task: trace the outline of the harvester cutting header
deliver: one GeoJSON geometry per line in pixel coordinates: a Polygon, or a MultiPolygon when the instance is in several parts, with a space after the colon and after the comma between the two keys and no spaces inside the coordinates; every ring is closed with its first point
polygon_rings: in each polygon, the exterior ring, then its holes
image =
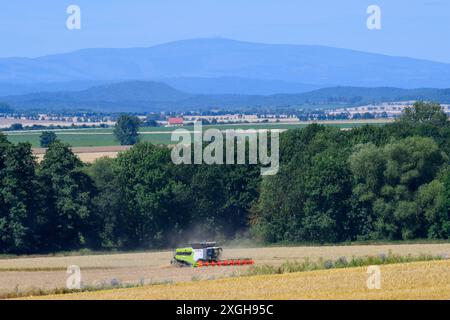
{"type": "Polygon", "coordinates": [[[180,266],[200,267],[227,266],[234,266],[253,265],[254,263],[253,259],[249,258],[229,259],[221,260],[222,251],[223,251],[222,247],[216,246],[216,242],[200,242],[198,243],[192,243],[191,247],[181,248],[177,248],[171,263],[180,266]]]}

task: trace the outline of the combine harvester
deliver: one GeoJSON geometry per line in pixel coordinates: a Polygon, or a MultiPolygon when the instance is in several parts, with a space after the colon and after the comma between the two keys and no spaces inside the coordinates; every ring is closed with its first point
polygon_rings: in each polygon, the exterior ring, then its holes
{"type": "Polygon", "coordinates": [[[177,248],[173,258],[170,263],[181,267],[187,266],[194,267],[238,266],[253,265],[254,263],[253,259],[249,258],[242,259],[230,259],[220,260],[223,249],[216,246],[216,242],[202,242],[191,244],[191,247],[183,248],[177,248]]]}

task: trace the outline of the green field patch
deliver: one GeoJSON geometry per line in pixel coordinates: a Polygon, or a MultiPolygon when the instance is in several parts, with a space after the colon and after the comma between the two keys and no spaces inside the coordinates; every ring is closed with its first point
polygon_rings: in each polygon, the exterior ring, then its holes
{"type": "MultiPolygon", "coordinates": [[[[54,130],[59,140],[74,147],[88,147],[111,146],[116,146],[120,144],[115,138],[113,132],[113,128],[102,128],[92,129],[76,129],[54,130]]],[[[183,127],[143,127],[139,130],[141,131],[140,140],[157,144],[172,144],[177,142],[171,142],[171,133],[177,129],[185,129],[190,131],[194,131],[194,126],[185,126],[183,127]]],[[[223,130],[238,129],[250,130],[252,129],[267,130],[272,129],[285,130],[303,128],[309,124],[301,123],[295,124],[277,123],[265,124],[237,124],[215,125],[204,125],[202,130],[215,129],[223,130]]],[[[39,148],[40,144],[39,138],[42,131],[22,131],[20,132],[5,132],[9,141],[13,143],[28,142],[32,144],[32,147],[39,148]]],[[[343,129],[359,127],[365,125],[365,123],[337,123],[326,123],[325,126],[331,126],[343,129]]],[[[373,125],[385,125],[378,122],[373,125]]]]}

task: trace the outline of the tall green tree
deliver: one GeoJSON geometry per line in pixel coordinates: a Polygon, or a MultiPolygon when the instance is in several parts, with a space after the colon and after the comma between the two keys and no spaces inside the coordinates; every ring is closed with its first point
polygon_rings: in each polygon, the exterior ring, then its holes
{"type": "Polygon", "coordinates": [[[56,134],[52,131],[45,131],[41,133],[40,138],[40,145],[42,148],[46,148],[51,144],[57,140],[57,138],[56,134]]]}
{"type": "Polygon", "coordinates": [[[416,201],[418,196],[418,192],[421,187],[433,181],[448,158],[439,149],[436,143],[431,138],[411,137],[393,142],[381,147],[376,147],[370,144],[358,147],[349,160],[355,184],[353,191],[359,203],[356,209],[368,213],[367,220],[373,224],[373,232],[370,237],[378,239],[409,239],[428,236],[424,220],[424,210],[418,210],[416,201]]]}
{"type": "Polygon", "coordinates": [[[7,151],[10,146],[11,145],[6,136],[1,131],[0,133],[0,171],[4,168],[5,164],[5,159],[7,151]]]}
{"type": "Polygon", "coordinates": [[[280,172],[275,176],[264,178],[261,185],[261,194],[257,204],[253,209],[252,228],[255,235],[268,242],[289,241],[308,241],[329,242],[342,240],[348,236],[344,233],[346,216],[350,208],[351,183],[347,161],[346,147],[339,130],[320,126],[311,126],[303,130],[296,130],[287,132],[282,136],[280,172]]]}
{"type": "Polygon", "coordinates": [[[117,159],[117,177],[120,188],[121,200],[125,203],[121,207],[118,224],[121,241],[125,247],[131,248],[146,247],[158,248],[176,240],[185,226],[189,224],[189,213],[183,204],[188,199],[186,192],[188,188],[185,184],[174,177],[174,166],[171,161],[170,150],[166,147],[160,147],[147,143],[140,143],[127,152],[121,153],[117,159]]]}
{"type": "Polygon", "coordinates": [[[124,202],[122,198],[121,189],[117,176],[116,159],[105,157],[96,160],[92,165],[86,167],[85,171],[92,179],[96,187],[97,192],[93,198],[93,210],[96,212],[95,217],[90,219],[90,229],[95,231],[98,235],[102,248],[118,248],[121,246],[119,230],[119,216],[121,212],[121,206],[125,206],[124,202]]]}
{"type": "Polygon", "coordinates": [[[138,131],[140,126],[140,120],[138,117],[127,115],[121,115],[118,119],[114,131],[114,135],[121,145],[133,145],[137,143],[139,139],[138,131]]]}
{"type": "Polygon", "coordinates": [[[35,246],[35,240],[34,227],[36,226],[37,216],[40,206],[38,194],[39,190],[35,173],[35,159],[32,153],[30,144],[26,143],[20,143],[17,145],[10,145],[5,149],[1,147],[2,168],[0,170],[0,252],[24,253],[39,250],[35,246]]]}
{"type": "Polygon", "coordinates": [[[417,201],[421,211],[423,211],[425,215],[425,221],[427,228],[428,238],[433,239],[450,239],[450,170],[447,165],[443,170],[441,176],[430,183],[421,187],[417,201]]]}
{"type": "Polygon", "coordinates": [[[402,121],[409,122],[415,124],[431,124],[437,126],[444,126],[448,125],[448,118],[442,109],[441,105],[437,103],[433,103],[423,102],[419,101],[414,104],[412,108],[406,108],[401,118],[402,121]]]}
{"type": "Polygon", "coordinates": [[[443,238],[450,239],[450,169],[448,166],[443,170],[442,183],[443,187],[442,190],[440,202],[440,209],[436,219],[432,219],[438,223],[429,229],[432,237],[443,238]]]}
{"type": "Polygon", "coordinates": [[[450,236],[450,216],[448,208],[448,174],[446,173],[442,179],[435,179],[430,183],[422,186],[419,190],[416,201],[419,212],[423,212],[424,216],[423,222],[425,225],[428,239],[448,239],[450,236]]]}
{"type": "Polygon", "coordinates": [[[213,238],[217,237],[232,238],[247,231],[249,226],[249,213],[254,201],[257,199],[259,193],[260,171],[258,167],[253,165],[201,165],[196,167],[195,171],[192,175],[189,186],[190,201],[193,205],[191,216],[191,225],[195,227],[197,233],[207,237],[213,238]]]}
{"type": "Polygon", "coordinates": [[[89,220],[93,218],[92,207],[92,199],[95,193],[95,187],[92,180],[83,170],[83,165],[79,158],[70,150],[68,145],[57,141],[50,145],[39,168],[39,176],[42,187],[46,190],[45,195],[43,213],[41,217],[41,225],[42,245],[45,250],[62,250],[75,249],[85,246],[94,245],[89,241],[96,236],[91,234],[89,220]]]}

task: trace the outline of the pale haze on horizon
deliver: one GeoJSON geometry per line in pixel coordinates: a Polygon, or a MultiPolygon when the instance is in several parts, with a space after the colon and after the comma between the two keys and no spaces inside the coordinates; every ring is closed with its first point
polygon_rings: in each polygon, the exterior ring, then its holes
{"type": "Polygon", "coordinates": [[[400,0],[396,1],[378,0],[346,0],[342,1],[322,0],[315,1],[281,0],[168,0],[90,1],[86,0],[58,1],[44,0],[30,3],[23,0],[0,4],[0,57],[34,57],[89,48],[113,48],[146,47],[167,42],[193,38],[220,37],[252,42],[321,45],[399,56],[404,56],[450,63],[450,2],[441,0],[400,0]],[[81,8],[81,30],[70,30],[66,29],[67,7],[74,4],[81,8]],[[369,30],[366,25],[368,6],[374,4],[381,8],[381,30],[369,30]]]}

